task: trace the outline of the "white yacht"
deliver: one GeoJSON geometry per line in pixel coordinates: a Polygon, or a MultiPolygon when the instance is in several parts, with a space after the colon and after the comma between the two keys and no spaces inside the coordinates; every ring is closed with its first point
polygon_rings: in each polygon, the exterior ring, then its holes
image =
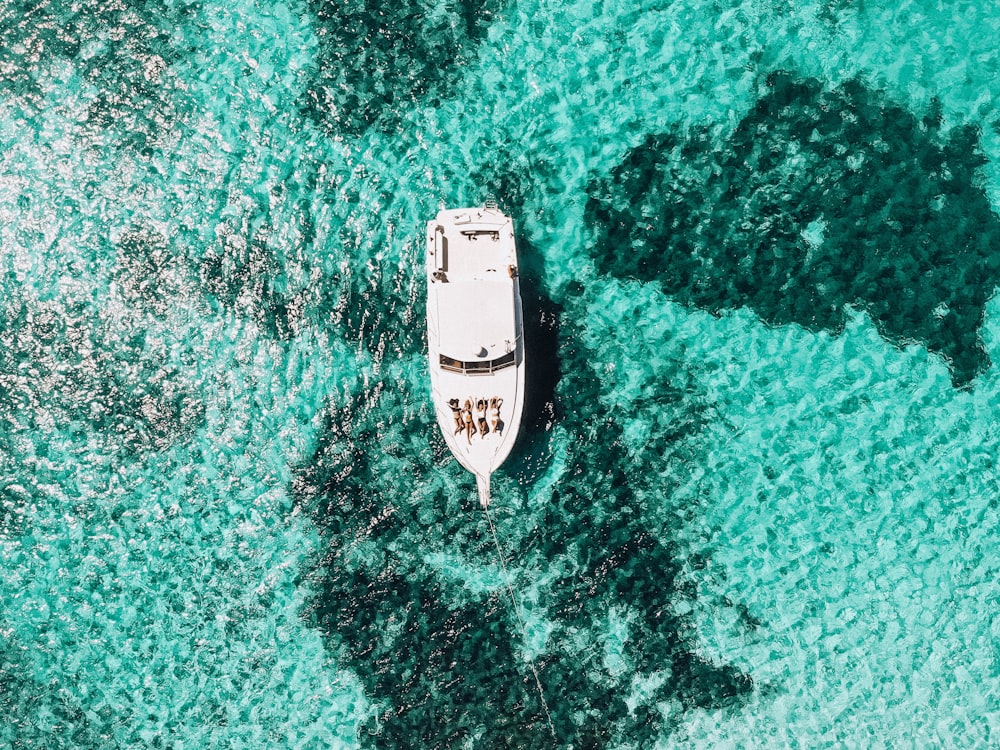
{"type": "Polygon", "coordinates": [[[438,423],[449,447],[460,463],[476,476],[481,504],[488,506],[490,499],[490,476],[508,456],[516,440],[524,403],[525,370],[522,314],[513,221],[490,203],[483,207],[442,210],[427,226],[427,324],[431,390],[438,423]]]}

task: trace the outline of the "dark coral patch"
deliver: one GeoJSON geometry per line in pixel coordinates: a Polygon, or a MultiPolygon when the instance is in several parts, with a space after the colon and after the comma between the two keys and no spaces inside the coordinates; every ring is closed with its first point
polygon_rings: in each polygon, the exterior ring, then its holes
{"type": "Polygon", "coordinates": [[[219,227],[220,242],[209,250],[199,261],[198,270],[202,289],[224,308],[252,318],[266,335],[284,341],[294,338],[302,322],[309,294],[304,285],[289,284],[296,261],[287,259],[271,240],[273,228],[264,223],[247,239],[223,222],[219,227]]]}
{"type": "Polygon", "coordinates": [[[378,388],[355,407],[330,411],[323,440],[312,461],[298,476],[293,486],[299,503],[308,508],[325,533],[330,551],[317,567],[319,593],[307,614],[309,621],[327,634],[344,664],[356,670],[370,697],[381,706],[366,737],[374,748],[453,748],[477,736],[484,746],[495,746],[505,737],[525,736],[516,746],[531,748],[530,737],[542,735],[540,709],[514,650],[516,637],[497,597],[471,597],[458,586],[442,580],[412,556],[412,551],[466,553],[488,562],[489,546],[472,514],[472,493],[428,493],[419,507],[405,500],[427,482],[443,457],[442,447],[410,440],[409,428],[428,434],[435,428],[424,418],[413,418],[408,427],[383,423],[382,413],[406,415],[409,410],[399,390],[378,388]]]}
{"type": "Polygon", "coordinates": [[[479,595],[426,564],[428,556],[444,555],[474,566],[495,564],[492,541],[469,478],[447,455],[426,405],[404,390],[379,383],[346,407],[329,410],[320,446],[292,483],[297,504],[313,516],[327,540],[327,552],[314,571],[318,593],[306,614],[381,709],[363,737],[372,747],[460,747],[469,740],[490,748],[608,747],[623,738],[650,744],[669,729],[656,705],[666,700],[685,708],[737,705],[753,688],[751,678],[730,666],[707,661],[695,653],[693,622],[684,614],[696,592],[683,573],[685,556],[646,504],[653,489],[640,483],[652,461],[661,470],[658,503],[671,492],[670,467],[692,460],[702,413],[680,363],[656,377],[636,409],[666,416],[653,422],[645,451],[628,451],[614,415],[601,405],[601,380],[592,363],[601,358],[581,343],[577,328],[563,322],[556,345],[565,370],[555,390],[560,425],[575,437],[564,460],[569,467],[544,511],[513,510],[514,497],[494,510],[502,544],[533,570],[564,571],[542,591],[540,606],[554,627],[543,653],[535,659],[559,741],[553,744],[531,674],[520,655],[522,638],[504,592],[479,595]],[[629,621],[624,670],[611,670],[604,662],[604,641],[612,609],[629,621]],[[627,702],[634,677],[664,674],[665,680],[650,698],[631,710],[627,702]]]}
{"type": "Polygon", "coordinates": [[[587,219],[596,230],[595,254],[600,270],[618,276],[658,282],[677,300],[713,311],[748,306],[769,324],[797,323],[811,329],[842,330],[848,304],[867,310],[887,338],[898,343],[917,340],[950,361],[956,386],[967,384],[989,364],[977,335],[985,305],[1000,275],[1000,225],[983,190],[978,171],[985,161],[973,126],[956,127],[945,137],[939,133],[940,114],[934,109],[923,119],[855,80],[827,92],[819,82],[776,73],[767,80],[767,92],[728,138],[720,143],[703,128],[648,137],[604,180],[592,186],[587,219]]]}
{"type": "MultiPolygon", "coordinates": [[[[680,359],[656,374],[630,409],[632,416],[654,415],[642,450],[627,449],[617,416],[600,407],[602,376],[594,368],[601,358],[578,342],[562,349],[564,374],[559,390],[566,419],[560,425],[575,437],[564,460],[575,469],[563,476],[525,546],[539,550],[544,558],[558,558],[561,550],[573,550],[577,562],[572,575],[556,580],[547,592],[550,616],[559,624],[550,649],[557,655],[555,668],[543,671],[543,680],[575,712],[577,738],[600,738],[606,730],[645,746],[669,729],[655,706],[660,701],[673,701],[685,708],[720,708],[740,703],[753,689],[751,677],[728,665],[712,663],[692,651],[695,628],[688,616],[675,614],[696,597],[696,590],[685,573],[687,553],[656,520],[656,510],[646,505],[653,498],[657,506],[670,507],[671,477],[682,476],[686,463],[699,461],[697,435],[705,417],[692,377],[680,359]],[[573,633],[599,633],[612,610],[617,610],[630,621],[623,654],[630,667],[623,673],[610,672],[597,656],[581,667],[573,633]],[[625,703],[633,676],[667,675],[650,700],[630,711],[625,703]],[[571,665],[580,689],[567,692],[557,685],[572,678],[564,665],[571,665]],[[639,479],[650,476],[650,467],[656,467],[656,485],[639,479]]],[[[674,518],[696,515],[697,507],[678,507],[674,518]]]]}
{"type": "Polygon", "coordinates": [[[97,711],[85,711],[69,691],[56,680],[40,682],[34,678],[34,665],[28,655],[28,647],[21,643],[4,624],[0,639],[0,714],[4,718],[0,729],[0,740],[5,748],[12,750],[34,750],[38,748],[94,750],[115,746],[113,731],[115,717],[109,709],[97,711]]]}
{"type": "Polygon", "coordinates": [[[0,4],[0,89],[19,97],[23,104],[36,111],[48,106],[44,91],[48,65],[57,60],[71,60],[84,83],[94,92],[87,109],[87,126],[97,131],[115,131],[115,143],[143,152],[151,151],[162,132],[179,117],[178,94],[172,80],[171,65],[191,50],[179,44],[177,30],[200,12],[200,2],[165,2],[158,0],[130,0],[114,3],[92,0],[69,4],[51,0],[29,0],[22,2],[0,4]]]}
{"type": "MultiPolygon", "coordinates": [[[[343,265],[340,272],[323,277],[315,310],[322,323],[335,325],[347,340],[361,344],[371,353],[375,362],[379,363],[388,355],[393,359],[420,354],[425,348],[422,290],[420,286],[424,281],[422,266],[415,267],[405,263],[354,262],[343,265]]],[[[347,241],[346,248],[348,257],[355,259],[363,256],[347,241]]],[[[423,258],[423,244],[415,252],[407,248],[403,256],[423,258]]]]}
{"type": "Polygon", "coordinates": [[[350,0],[343,2],[328,0],[309,0],[317,21],[316,32],[321,44],[317,68],[303,110],[332,133],[357,135],[373,125],[390,132],[402,115],[418,101],[429,96],[445,96],[458,78],[460,69],[474,59],[477,46],[493,18],[499,3],[495,0],[449,0],[442,3],[425,0],[396,0],[386,3],[375,3],[370,0],[350,0]]]}
{"type": "MultiPolygon", "coordinates": [[[[41,302],[14,295],[10,296],[0,314],[0,411],[14,428],[0,436],[0,448],[17,431],[63,429],[83,440],[89,431],[97,434],[108,449],[134,452],[161,450],[189,437],[203,423],[205,408],[194,387],[186,381],[184,369],[161,350],[147,351],[147,332],[141,329],[124,331],[98,318],[89,302],[80,299],[41,302]]],[[[187,350],[179,355],[183,365],[193,364],[193,355],[187,350]]]]}
{"type": "Polygon", "coordinates": [[[151,229],[135,226],[121,234],[115,246],[116,262],[114,278],[119,291],[131,307],[156,316],[163,316],[182,299],[190,299],[198,289],[188,254],[175,243],[171,243],[160,233],[151,229]]]}

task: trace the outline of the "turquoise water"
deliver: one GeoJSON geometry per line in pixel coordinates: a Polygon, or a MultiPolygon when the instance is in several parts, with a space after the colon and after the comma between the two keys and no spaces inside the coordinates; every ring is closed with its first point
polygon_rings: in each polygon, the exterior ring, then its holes
{"type": "Polygon", "coordinates": [[[1000,445],[1000,222],[1000,82],[996,49],[1000,12],[980,3],[605,2],[332,3],[46,0],[0,5],[0,698],[0,745],[15,748],[552,748],[529,662],[539,671],[560,748],[992,747],[1000,733],[998,449],[1000,445]],[[471,478],[449,457],[433,422],[423,358],[421,226],[440,206],[478,203],[492,196],[518,220],[529,323],[530,398],[518,448],[495,480],[495,519],[527,625],[520,632],[471,478]]]}

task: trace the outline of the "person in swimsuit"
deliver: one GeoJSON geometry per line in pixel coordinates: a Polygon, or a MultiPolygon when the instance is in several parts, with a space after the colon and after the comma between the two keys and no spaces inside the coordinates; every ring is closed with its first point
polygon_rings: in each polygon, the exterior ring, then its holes
{"type": "Polygon", "coordinates": [[[471,444],[471,437],[476,433],[476,429],[473,418],[472,409],[472,403],[470,399],[466,399],[462,409],[461,413],[469,444],[471,444]]]}
{"type": "Polygon", "coordinates": [[[464,429],[464,423],[462,417],[462,413],[460,408],[458,398],[453,398],[448,401],[448,404],[452,411],[455,422],[455,426],[454,435],[456,435],[464,429]]]}
{"type": "Polygon", "coordinates": [[[487,403],[485,399],[479,398],[476,404],[479,430],[482,438],[484,439],[489,432],[486,416],[487,403]]]}
{"type": "Polygon", "coordinates": [[[490,419],[494,432],[501,434],[505,425],[500,418],[500,406],[502,405],[503,399],[499,397],[491,397],[489,404],[489,409],[490,419]]]}

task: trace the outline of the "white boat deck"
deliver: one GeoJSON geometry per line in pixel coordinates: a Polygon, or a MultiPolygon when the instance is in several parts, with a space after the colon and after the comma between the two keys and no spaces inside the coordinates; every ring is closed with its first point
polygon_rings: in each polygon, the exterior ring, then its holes
{"type": "Polygon", "coordinates": [[[476,475],[482,500],[488,502],[489,475],[506,459],[516,439],[523,406],[524,374],[522,320],[512,220],[493,208],[475,208],[439,212],[437,219],[428,224],[427,244],[428,298],[428,340],[432,393],[439,425],[449,448],[464,467],[476,475]]]}

